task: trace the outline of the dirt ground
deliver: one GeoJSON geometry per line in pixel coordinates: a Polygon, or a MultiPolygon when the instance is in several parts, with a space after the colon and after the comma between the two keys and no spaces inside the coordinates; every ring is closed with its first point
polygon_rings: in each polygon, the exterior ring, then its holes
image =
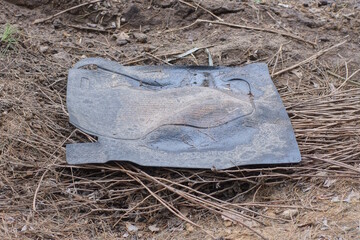
{"type": "MultiPolygon", "coordinates": [[[[72,0],[53,1],[49,0],[26,1],[18,0],[0,0],[0,37],[10,25],[13,30],[14,41],[0,41],[0,234],[0,239],[257,239],[262,237],[268,239],[360,239],[360,71],[360,2],[355,0],[339,1],[236,1],[204,0],[194,1],[164,0],[138,1],[109,0],[88,4],[46,20],[45,18],[86,1],[72,0]],[[188,179],[197,179],[193,186],[184,179],[186,185],[234,205],[238,214],[250,214],[254,219],[230,220],[223,210],[216,212],[211,207],[205,208],[200,204],[162,190],[155,183],[143,178],[150,188],[171,203],[167,208],[154,198],[147,198],[150,193],[127,177],[128,170],[115,171],[111,168],[99,167],[70,168],[66,165],[65,143],[93,141],[92,137],[78,131],[69,123],[66,108],[66,89],[67,71],[77,61],[86,57],[102,57],[128,65],[164,65],[171,58],[196,47],[201,49],[188,56],[171,62],[177,65],[209,65],[208,49],[215,65],[238,66],[256,62],[266,62],[292,121],[303,159],[300,165],[266,169],[251,169],[220,173],[165,170],[161,179],[171,179],[178,173],[188,179]],[[340,45],[291,69],[286,69],[336,44],[340,45]],[[167,209],[173,207],[198,227],[177,217],[167,209]]],[[[155,177],[160,170],[145,170],[155,177]]]]}

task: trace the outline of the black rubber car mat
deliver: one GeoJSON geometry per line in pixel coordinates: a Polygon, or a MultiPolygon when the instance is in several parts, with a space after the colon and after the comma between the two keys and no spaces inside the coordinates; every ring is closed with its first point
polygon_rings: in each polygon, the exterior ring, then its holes
{"type": "Polygon", "coordinates": [[[291,124],[279,95],[270,77],[266,64],[253,64],[242,67],[208,67],[136,66],[126,67],[114,62],[99,58],[90,58],[79,61],[69,72],[67,91],[67,105],[71,123],[83,131],[99,137],[97,143],[80,143],[67,145],[67,161],[70,164],[103,163],[110,161],[130,161],[140,165],[189,168],[211,168],[222,169],[243,165],[266,164],[295,163],[301,160],[299,151],[291,124]]]}

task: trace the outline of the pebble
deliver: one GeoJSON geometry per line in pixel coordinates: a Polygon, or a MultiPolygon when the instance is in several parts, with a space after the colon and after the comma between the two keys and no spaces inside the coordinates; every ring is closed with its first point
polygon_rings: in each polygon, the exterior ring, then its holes
{"type": "Polygon", "coordinates": [[[136,228],[136,226],[129,223],[126,223],[126,228],[129,233],[134,233],[138,231],[139,230],[137,226],[136,228]]]}
{"type": "Polygon", "coordinates": [[[328,1],[326,0],[321,0],[318,2],[318,6],[326,6],[328,3],[328,1]]]}
{"type": "Polygon", "coordinates": [[[116,42],[117,45],[120,46],[126,45],[128,42],[127,40],[117,39],[116,42]]]}
{"type": "Polygon", "coordinates": [[[49,48],[49,46],[41,46],[40,45],[39,50],[41,53],[45,53],[49,48]]]}
{"type": "Polygon", "coordinates": [[[185,226],[186,231],[191,232],[193,232],[195,230],[193,226],[189,223],[186,223],[185,226]]]}
{"type": "Polygon", "coordinates": [[[156,224],[152,225],[151,225],[148,227],[151,232],[157,232],[161,230],[156,226],[156,224]]]}
{"type": "Polygon", "coordinates": [[[67,52],[63,51],[61,52],[59,52],[53,55],[54,58],[58,60],[62,60],[69,61],[70,57],[70,56],[67,52]]]}
{"type": "Polygon", "coordinates": [[[121,33],[115,34],[114,33],[113,38],[116,38],[118,40],[124,40],[128,41],[130,39],[129,35],[124,32],[119,32],[121,33]]]}
{"type": "Polygon", "coordinates": [[[286,219],[290,219],[289,220],[298,215],[299,213],[300,212],[296,209],[290,209],[286,210],[280,215],[286,219]]]}
{"type": "Polygon", "coordinates": [[[147,35],[143,33],[133,33],[134,38],[139,42],[142,43],[146,43],[147,41],[147,35]]]}
{"type": "Polygon", "coordinates": [[[117,34],[112,35],[114,36],[112,37],[116,39],[116,43],[118,46],[122,46],[127,44],[129,41],[129,35],[123,32],[121,32],[117,34]]]}
{"type": "Polygon", "coordinates": [[[224,222],[224,226],[227,227],[233,226],[232,225],[232,221],[228,220],[225,220],[224,222]]]}
{"type": "Polygon", "coordinates": [[[58,19],[54,19],[53,23],[52,23],[54,28],[57,29],[58,29],[63,26],[62,22],[58,19]]]}

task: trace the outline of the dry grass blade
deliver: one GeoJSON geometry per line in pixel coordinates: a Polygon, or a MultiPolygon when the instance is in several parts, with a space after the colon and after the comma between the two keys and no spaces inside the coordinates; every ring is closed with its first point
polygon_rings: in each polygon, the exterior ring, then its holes
{"type": "Polygon", "coordinates": [[[313,46],[316,46],[317,44],[313,42],[304,39],[296,35],[289,33],[272,29],[266,28],[255,27],[244,25],[242,25],[231,23],[220,21],[215,21],[200,19],[198,19],[189,25],[180,28],[168,30],[164,32],[169,32],[183,30],[191,27],[198,23],[208,23],[218,25],[228,26],[228,27],[245,29],[250,30],[273,33],[282,35],[283,36],[291,38],[299,41],[304,42],[313,46]]]}
{"type": "MultiPolygon", "coordinates": [[[[252,221],[263,224],[262,218],[274,221],[284,221],[252,210],[252,208],[291,208],[295,206],[280,203],[256,202],[236,203],[232,201],[248,191],[233,192],[235,184],[247,185],[250,193],[260,186],[270,186],[279,181],[289,181],[310,178],[326,178],[320,172],[326,171],[334,177],[359,179],[358,170],[354,164],[358,164],[360,149],[357,139],[360,133],[357,127],[360,123],[359,112],[360,89],[342,89],[334,93],[319,88],[316,93],[303,91],[291,94],[281,93],[291,119],[303,157],[303,162],[300,166],[244,169],[232,169],[214,172],[210,171],[151,169],[134,168],[130,165],[78,166],[68,167],[56,162],[50,168],[46,164],[37,171],[42,174],[33,173],[38,176],[34,189],[35,194],[24,195],[20,202],[21,206],[15,204],[7,207],[10,211],[29,205],[40,214],[55,213],[62,209],[58,214],[62,215],[71,210],[77,219],[94,218],[101,212],[115,226],[122,220],[132,219],[140,214],[145,216],[154,214],[165,209],[187,222],[195,223],[183,215],[177,210],[181,206],[190,206],[196,209],[205,209],[211,212],[225,216],[263,237],[258,231],[245,222],[252,221]],[[232,192],[225,200],[222,194],[228,191],[232,192]],[[49,179],[53,179],[57,183],[53,185],[49,179]],[[42,173],[41,169],[50,169],[42,173]],[[345,108],[348,114],[343,115],[345,108]],[[119,218],[118,213],[124,214],[119,218]],[[55,203],[52,198],[58,199],[55,203]]],[[[44,137],[51,134],[58,129],[62,129],[63,120],[56,120],[54,117],[60,114],[64,120],[68,117],[63,111],[59,100],[56,108],[48,112],[42,111],[37,114],[46,114],[48,120],[45,132],[29,135],[19,132],[14,134],[0,133],[1,137],[11,144],[5,148],[9,149],[2,155],[12,159],[8,164],[20,164],[19,168],[34,168],[21,160],[11,151],[23,152],[26,148],[37,152],[35,156],[44,156],[51,159],[50,163],[64,155],[64,149],[59,147],[64,143],[64,139],[85,141],[88,137],[77,131],[67,131],[56,142],[49,144],[44,137]],[[17,145],[16,142],[28,143],[26,145],[17,145]]],[[[53,105],[51,98],[57,99],[57,92],[48,91],[46,99],[53,105]]],[[[24,102],[22,108],[34,110],[34,106],[24,102]]],[[[301,208],[315,210],[306,206],[296,205],[297,210],[301,208]]]]}
{"type": "MultiPolygon", "coordinates": [[[[227,217],[239,223],[248,229],[252,231],[257,235],[263,239],[267,239],[263,235],[238,219],[233,216],[239,215],[237,217],[243,218],[247,216],[240,214],[236,211],[232,211],[231,209],[209,202],[202,198],[198,198],[197,196],[188,193],[176,188],[170,186],[160,181],[156,178],[151,176],[138,168],[134,168],[141,174],[139,175],[142,176],[155,182],[155,183],[160,185],[175,193],[193,203],[200,206],[204,206],[207,209],[216,213],[224,214],[227,217]],[[228,211],[232,214],[226,214],[226,211],[228,211]]],[[[177,216],[186,221],[198,227],[201,227],[186,218],[177,210],[173,209],[169,210],[177,216]]],[[[161,200],[163,199],[159,199],[154,195],[162,204],[167,204],[161,200]]],[[[132,175],[124,169],[121,169],[126,171],[126,173],[132,175]]],[[[149,190],[146,186],[141,183],[143,186],[149,190]]],[[[254,219],[252,220],[259,221],[254,219]]],[[[169,182],[173,183],[172,181],[169,182]]]]}
{"type": "Polygon", "coordinates": [[[104,0],[93,0],[95,1],[86,2],[69,8],[59,12],[55,14],[45,18],[37,19],[33,22],[33,24],[37,24],[45,22],[50,20],[58,16],[70,11],[87,5],[96,3],[104,0]]]}
{"type": "Polygon", "coordinates": [[[172,206],[172,204],[165,201],[160,197],[148,188],[139,178],[132,175],[130,171],[126,170],[122,167],[121,168],[122,172],[123,171],[129,176],[135,180],[141,185],[157,200],[172,213],[181,219],[199,228],[203,231],[209,235],[214,239],[216,238],[212,235],[212,234],[205,230],[200,226],[192,221],[182,214],[179,210],[172,206]]]}
{"type": "Polygon", "coordinates": [[[310,57],[300,62],[289,67],[279,71],[272,74],[272,77],[277,76],[284,73],[294,69],[315,59],[329,51],[334,49],[346,43],[348,41],[346,40],[345,40],[326,49],[321,50],[310,57]]]}
{"type": "Polygon", "coordinates": [[[216,18],[217,20],[222,21],[223,21],[223,19],[217,16],[210,11],[203,7],[198,3],[194,3],[198,6],[196,7],[189,3],[185,1],[181,0],[178,1],[184,4],[194,8],[194,9],[198,9],[196,8],[198,7],[210,14],[212,16],[216,18]]]}

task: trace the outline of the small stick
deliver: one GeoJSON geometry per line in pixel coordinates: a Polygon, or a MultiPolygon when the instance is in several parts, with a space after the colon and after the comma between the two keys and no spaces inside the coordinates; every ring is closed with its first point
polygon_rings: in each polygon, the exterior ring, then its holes
{"type": "Polygon", "coordinates": [[[150,53],[146,52],[145,54],[161,62],[171,66],[172,65],[174,65],[170,63],[166,61],[165,61],[162,59],[150,53]]]}
{"type": "Polygon", "coordinates": [[[223,22],[212,21],[208,20],[198,19],[197,22],[203,22],[221,25],[223,25],[236,28],[241,28],[251,30],[261,31],[279,34],[285,36],[301,41],[305,42],[314,46],[318,45],[317,44],[306,40],[302,38],[297,36],[290,33],[283,32],[271,29],[265,28],[253,27],[244,25],[240,25],[231,23],[223,22]]]}
{"type": "MultiPolygon", "coordinates": [[[[351,78],[357,73],[360,71],[360,69],[359,69],[353,73],[348,79],[348,82],[351,82],[352,84],[360,86],[360,82],[358,82],[350,80],[350,78],[351,78]]],[[[331,75],[344,81],[346,81],[344,80],[346,79],[341,76],[328,70],[327,69],[327,73],[331,75]]]]}
{"type": "Polygon", "coordinates": [[[94,1],[83,3],[72,7],[64,10],[48,17],[44,18],[37,19],[32,23],[35,24],[36,24],[44,22],[52,19],[58,16],[67,12],[78,8],[84,6],[95,3],[102,1],[103,0],[94,0],[94,1]]]}
{"type": "Polygon", "coordinates": [[[209,235],[214,239],[215,239],[215,237],[209,233],[199,225],[195,223],[182,214],[180,211],[170,204],[164,200],[156,194],[146,185],[141,181],[138,177],[134,176],[123,168],[122,168],[128,176],[129,176],[136,181],[141,185],[157,200],[165,207],[176,216],[185,221],[199,228],[203,231],[209,235]]]}
{"type": "Polygon", "coordinates": [[[348,75],[348,71],[347,69],[346,77],[344,81],[337,89],[338,90],[345,85],[348,81],[353,83],[358,84],[357,82],[351,81],[350,80],[351,78],[359,72],[360,72],[360,69],[357,70],[352,74],[349,76],[348,75]]]}
{"type": "Polygon", "coordinates": [[[334,165],[348,169],[358,173],[360,173],[360,169],[357,168],[348,164],[342,162],[331,160],[330,160],[319,158],[312,156],[308,158],[310,158],[316,160],[322,161],[328,163],[332,165],[334,165]]]}
{"type": "Polygon", "coordinates": [[[231,23],[215,21],[201,19],[197,19],[197,20],[190,24],[191,25],[186,26],[176,29],[172,29],[165,31],[165,33],[174,31],[181,30],[188,28],[198,23],[208,23],[222,25],[231,27],[236,28],[241,28],[245,29],[252,30],[267,32],[278,34],[298,40],[312,45],[314,46],[318,45],[316,43],[306,40],[293,34],[275,30],[266,28],[253,27],[244,25],[240,25],[231,23]]]}
{"type": "Polygon", "coordinates": [[[196,8],[198,7],[205,11],[214,17],[218,20],[220,21],[224,21],[223,19],[217,16],[213,13],[200,5],[199,3],[194,3],[198,6],[196,7],[189,3],[185,1],[181,0],[178,1],[184,4],[194,8],[194,9],[198,9],[196,8]]]}
{"type": "Polygon", "coordinates": [[[34,194],[33,201],[33,210],[34,212],[38,211],[36,209],[36,203],[37,195],[39,190],[44,177],[48,171],[50,169],[47,169],[43,174],[40,179],[37,187],[34,194]]]}
{"type": "Polygon", "coordinates": [[[69,24],[67,25],[66,26],[77,29],[81,30],[94,31],[100,32],[104,32],[108,33],[111,32],[111,31],[104,29],[95,28],[82,26],[69,24]]]}
{"type": "Polygon", "coordinates": [[[280,55],[282,55],[281,52],[282,54],[282,49],[284,45],[290,42],[290,41],[284,44],[281,44],[279,48],[279,49],[275,55],[276,55],[275,63],[274,64],[271,75],[274,74],[278,61],[280,55]]]}
{"type": "Polygon", "coordinates": [[[310,57],[294,65],[279,71],[271,75],[273,77],[296,68],[313,60],[317,58],[327,52],[342,45],[348,41],[346,40],[344,41],[339,43],[329,48],[321,50],[310,57]]]}

